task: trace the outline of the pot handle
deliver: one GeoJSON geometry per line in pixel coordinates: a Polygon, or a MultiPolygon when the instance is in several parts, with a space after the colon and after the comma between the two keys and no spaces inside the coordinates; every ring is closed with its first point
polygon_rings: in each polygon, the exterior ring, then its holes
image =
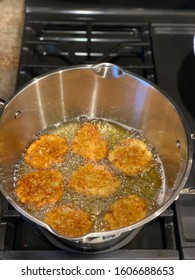
{"type": "Polygon", "coordinates": [[[0,98],[0,116],[5,106],[6,101],[0,98]]]}
{"type": "MultiPolygon", "coordinates": [[[[184,194],[191,195],[195,195],[195,187],[187,187],[183,188],[179,194],[180,195],[184,194]]],[[[195,140],[195,133],[192,133],[191,135],[191,139],[194,140],[195,140]]]]}
{"type": "Polygon", "coordinates": [[[178,194],[181,195],[182,194],[195,195],[195,188],[189,188],[191,187],[182,189],[180,193],[178,194]]]}

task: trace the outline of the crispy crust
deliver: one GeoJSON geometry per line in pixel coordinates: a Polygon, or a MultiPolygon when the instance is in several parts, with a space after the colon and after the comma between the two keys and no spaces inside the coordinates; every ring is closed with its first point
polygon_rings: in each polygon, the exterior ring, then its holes
{"type": "Polygon", "coordinates": [[[69,184],[70,189],[79,193],[86,196],[108,197],[108,196],[116,191],[120,186],[120,181],[115,177],[104,167],[100,165],[94,165],[89,163],[83,166],[82,166],[73,172],[72,176],[70,177],[69,184]]]}
{"type": "Polygon", "coordinates": [[[90,232],[92,228],[92,223],[90,215],[79,208],[73,208],[72,206],[68,205],[62,205],[64,206],[57,207],[52,210],[48,213],[47,214],[44,220],[47,224],[48,224],[58,232],[63,235],[71,237],[78,237],[86,234],[90,232]]]}
{"type": "Polygon", "coordinates": [[[145,170],[144,169],[148,167],[152,159],[152,154],[149,150],[144,142],[138,139],[136,139],[129,138],[121,141],[116,145],[113,148],[109,153],[108,158],[109,161],[122,172],[126,174],[127,175],[136,175],[141,173],[145,170]]]}
{"type": "Polygon", "coordinates": [[[148,205],[147,201],[143,198],[136,195],[128,195],[128,196],[117,200],[110,206],[109,210],[105,213],[104,218],[105,223],[106,221],[106,230],[113,230],[128,226],[140,221],[146,217],[148,210],[148,205]]]}
{"type": "Polygon", "coordinates": [[[23,203],[27,205],[31,205],[38,208],[51,205],[61,200],[64,190],[64,184],[63,175],[60,171],[56,170],[42,170],[36,171],[31,172],[20,178],[17,182],[16,187],[16,191],[17,195],[21,201],[23,203]]]}
{"type": "Polygon", "coordinates": [[[39,137],[38,139],[31,143],[31,144],[27,150],[24,158],[26,163],[33,167],[34,168],[46,168],[50,167],[54,164],[62,162],[66,153],[68,150],[68,145],[66,139],[60,136],[51,134],[47,134],[39,137]]]}
{"type": "Polygon", "coordinates": [[[96,125],[91,123],[84,123],[77,132],[73,140],[72,147],[73,152],[88,159],[95,160],[100,160],[105,158],[107,154],[107,143],[102,137],[96,125]]]}

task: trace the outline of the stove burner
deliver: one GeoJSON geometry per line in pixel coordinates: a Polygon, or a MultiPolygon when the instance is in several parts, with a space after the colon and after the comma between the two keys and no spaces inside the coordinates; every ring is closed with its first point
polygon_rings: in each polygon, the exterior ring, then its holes
{"type": "Polygon", "coordinates": [[[123,247],[133,240],[138,234],[141,230],[143,228],[138,228],[128,233],[122,234],[120,234],[114,237],[109,237],[109,239],[108,240],[102,239],[102,243],[92,244],[91,243],[89,247],[87,244],[83,245],[82,243],[76,242],[71,242],[60,239],[55,236],[47,230],[44,228],[38,227],[40,231],[47,240],[56,247],[69,252],[76,253],[92,254],[105,253],[112,251],[117,250],[123,247]]]}

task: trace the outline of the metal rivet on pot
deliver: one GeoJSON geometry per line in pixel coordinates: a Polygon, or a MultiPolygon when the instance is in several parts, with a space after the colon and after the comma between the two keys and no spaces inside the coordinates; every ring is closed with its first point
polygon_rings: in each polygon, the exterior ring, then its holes
{"type": "Polygon", "coordinates": [[[191,135],[191,139],[194,140],[195,140],[195,133],[192,133],[191,135]]]}
{"type": "Polygon", "coordinates": [[[89,118],[87,116],[83,115],[82,114],[79,118],[79,121],[84,122],[90,121],[89,120],[89,118]]]}
{"type": "Polygon", "coordinates": [[[176,140],[176,144],[178,151],[180,149],[181,145],[180,141],[178,140],[176,140]]]}
{"type": "Polygon", "coordinates": [[[15,116],[14,114],[15,119],[19,119],[21,116],[21,111],[19,111],[15,112],[15,116]]]}

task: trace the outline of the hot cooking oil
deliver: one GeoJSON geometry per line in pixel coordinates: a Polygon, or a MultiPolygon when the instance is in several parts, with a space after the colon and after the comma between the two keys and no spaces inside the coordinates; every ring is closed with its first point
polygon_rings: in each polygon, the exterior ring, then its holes
{"type": "MultiPolygon", "coordinates": [[[[147,142],[142,131],[126,126],[122,124],[105,119],[90,119],[85,116],[81,116],[73,120],[53,125],[45,130],[40,131],[33,137],[32,142],[41,135],[48,134],[56,134],[60,136],[65,137],[69,145],[69,149],[65,156],[64,161],[51,167],[61,171],[64,175],[64,192],[62,200],[57,205],[69,204],[80,207],[91,215],[94,225],[93,231],[105,231],[104,227],[103,216],[111,204],[118,199],[126,196],[130,194],[136,194],[146,199],[149,207],[148,215],[156,211],[163,201],[165,190],[165,177],[162,163],[153,146],[147,142]],[[124,139],[131,138],[139,139],[143,141],[147,144],[148,149],[152,152],[153,158],[151,165],[145,169],[142,173],[134,176],[125,175],[112,166],[107,158],[98,161],[99,164],[110,170],[110,172],[120,180],[120,186],[117,191],[107,197],[89,197],[73,191],[69,188],[68,184],[70,177],[75,170],[89,161],[81,156],[73,153],[71,149],[71,144],[74,138],[75,134],[82,124],[87,122],[94,123],[98,128],[103,138],[107,141],[108,149],[109,150],[120,141],[124,139]]],[[[20,160],[16,166],[14,176],[15,185],[19,178],[33,170],[33,168],[27,165],[24,160],[25,150],[20,160]]],[[[22,207],[37,219],[43,220],[47,212],[51,210],[52,206],[45,207],[38,210],[30,206],[22,204],[16,196],[17,200],[21,207],[22,207]]]]}

